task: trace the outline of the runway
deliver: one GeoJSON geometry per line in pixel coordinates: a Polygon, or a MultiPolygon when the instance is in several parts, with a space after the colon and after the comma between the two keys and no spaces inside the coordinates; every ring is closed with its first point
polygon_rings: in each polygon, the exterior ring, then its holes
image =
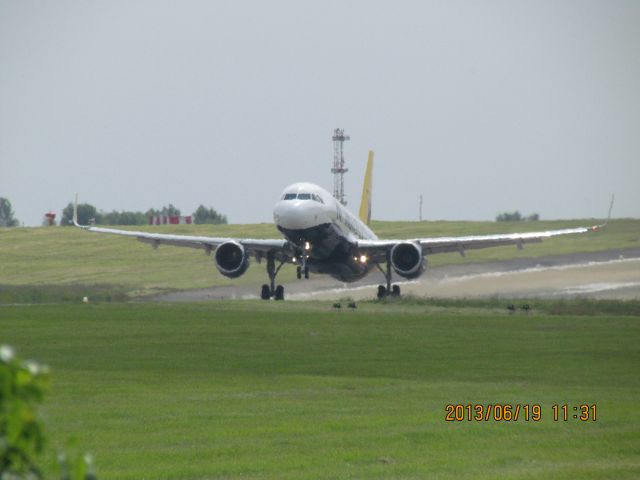
{"type": "MultiPolygon", "coordinates": [[[[445,298],[484,298],[491,297],[514,298],[558,298],[583,297],[607,299],[640,299],[640,258],[633,258],[550,267],[538,266],[521,270],[503,271],[438,278],[426,276],[417,281],[399,282],[403,294],[445,298]]],[[[337,288],[332,290],[290,295],[289,299],[303,300],[308,299],[334,299],[348,296],[356,300],[360,300],[374,297],[370,286],[353,288],[337,288]]]]}
{"type": "MultiPolygon", "coordinates": [[[[541,297],[545,298],[580,297],[615,299],[640,299],[640,248],[636,248],[535,258],[522,258],[486,263],[465,263],[457,265],[428,268],[421,278],[415,281],[399,281],[403,294],[450,298],[484,298],[488,297],[521,298],[541,297]]],[[[345,284],[324,276],[317,275],[308,280],[297,281],[285,285],[287,300],[330,300],[349,297],[358,300],[375,298],[377,284],[383,283],[383,277],[377,270],[360,282],[345,284]]],[[[257,298],[258,287],[254,286],[228,286],[207,289],[177,292],[156,297],[158,301],[180,302],[201,301],[235,298],[257,298]]]]}

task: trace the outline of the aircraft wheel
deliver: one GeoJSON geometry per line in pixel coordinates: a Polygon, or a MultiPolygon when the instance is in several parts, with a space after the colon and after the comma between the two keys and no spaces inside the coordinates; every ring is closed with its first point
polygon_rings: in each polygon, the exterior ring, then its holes
{"type": "Polygon", "coordinates": [[[297,279],[301,279],[302,275],[301,272],[301,267],[298,266],[296,270],[297,274],[297,279]]]}
{"type": "Polygon", "coordinates": [[[263,284],[261,290],[261,299],[265,300],[269,300],[271,295],[270,294],[270,289],[269,285],[263,284]]]}
{"type": "Polygon", "coordinates": [[[386,287],[382,285],[379,285],[378,287],[377,298],[380,299],[386,297],[387,291],[386,292],[386,287]]]}
{"type": "Polygon", "coordinates": [[[400,286],[396,284],[395,283],[392,287],[392,290],[391,295],[399,297],[400,295],[400,286]]]}
{"type": "Polygon", "coordinates": [[[304,270],[304,275],[305,279],[309,279],[309,269],[307,266],[304,270]]]}
{"type": "Polygon", "coordinates": [[[275,292],[274,296],[275,300],[284,300],[284,288],[282,285],[278,285],[275,290],[275,292]]]}

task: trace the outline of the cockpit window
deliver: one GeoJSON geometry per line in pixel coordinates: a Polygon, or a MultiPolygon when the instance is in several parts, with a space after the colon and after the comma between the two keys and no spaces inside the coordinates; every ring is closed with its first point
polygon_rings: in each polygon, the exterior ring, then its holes
{"type": "Polygon", "coordinates": [[[303,200],[313,200],[320,203],[325,204],[320,196],[316,194],[306,193],[285,193],[282,198],[284,200],[291,200],[296,199],[303,200]]]}

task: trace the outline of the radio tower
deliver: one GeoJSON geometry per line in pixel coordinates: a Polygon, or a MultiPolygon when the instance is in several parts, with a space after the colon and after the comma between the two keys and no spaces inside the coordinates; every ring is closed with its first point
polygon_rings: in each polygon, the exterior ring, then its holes
{"type": "Polygon", "coordinates": [[[334,130],[333,140],[334,146],[334,158],[333,167],[331,171],[334,175],[334,184],[333,195],[341,204],[346,206],[347,203],[345,199],[344,188],[344,175],[348,170],[344,165],[343,144],[345,140],[350,140],[350,137],[344,135],[344,129],[338,128],[334,130]]]}

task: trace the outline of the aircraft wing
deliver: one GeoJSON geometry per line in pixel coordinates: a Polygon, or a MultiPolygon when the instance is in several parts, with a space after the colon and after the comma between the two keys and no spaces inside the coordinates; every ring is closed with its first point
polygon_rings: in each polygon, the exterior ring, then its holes
{"type": "Polygon", "coordinates": [[[369,253],[372,258],[379,258],[397,244],[405,242],[411,242],[420,246],[424,255],[453,252],[457,252],[464,256],[466,250],[487,248],[508,245],[515,245],[520,248],[527,243],[540,243],[543,239],[556,236],[594,232],[603,226],[582,227],[534,232],[452,237],[439,237],[403,240],[358,240],[358,249],[369,253]]]}
{"type": "Polygon", "coordinates": [[[133,237],[142,242],[151,244],[155,249],[160,245],[168,245],[193,248],[202,249],[208,254],[222,244],[228,242],[236,242],[242,245],[249,255],[261,259],[265,254],[270,252],[275,253],[276,258],[283,260],[288,259],[291,255],[288,254],[288,242],[283,239],[243,239],[220,237],[194,236],[173,234],[165,234],[126,230],[80,225],[77,221],[77,213],[74,209],[74,215],[73,222],[75,226],[90,232],[112,234],[124,236],[133,237]]]}
{"type": "Polygon", "coordinates": [[[201,249],[208,251],[214,250],[217,246],[223,243],[233,241],[241,244],[248,250],[250,254],[254,254],[261,252],[265,253],[272,250],[285,250],[287,243],[285,239],[241,239],[221,237],[193,236],[173,234],[163,234],[135,231],[86,226],[75,224],[79,227],[91,232],[112,234],[133,237],[144,243],[148,243],[156,247],[160,245],[167,245],[187,247],[201,249]]]}

